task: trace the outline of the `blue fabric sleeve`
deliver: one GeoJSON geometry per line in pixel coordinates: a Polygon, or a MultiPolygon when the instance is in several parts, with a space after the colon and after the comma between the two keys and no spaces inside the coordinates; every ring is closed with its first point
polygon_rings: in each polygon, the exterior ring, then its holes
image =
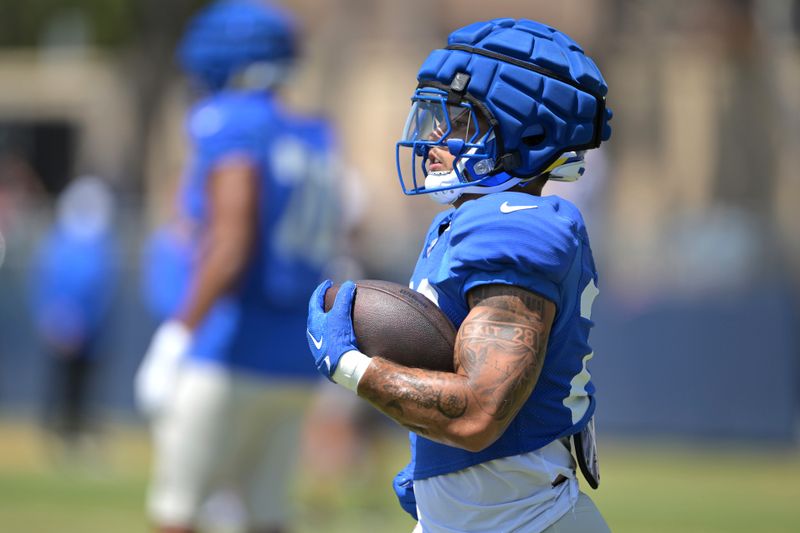
{"type": "Polygon", "coordinates": [[[190,113],[187,122],[187,132],[193,146],[193,159],[184,178],[182,197],[183,210],[192,219],[203,219],[207,216],[208,202],[206,187],[208,180],[221,160],[229,156],[247,157],[262,172],[266,167],[265,161],[269,154],[268,144],[273,136],[268,133],[280,127],[276,109],[266,97],[244,94],[220,94],[200,102],[190,113]]]}
{"type": "Polygon", "coordinates": [[[207,161],[215,161],[230,154],[241,154],[249,156],[258,161],[264,152],[263,147],[265,132],[274,120],[272,108],[260,100],[250,98],[249,97],[218,97],[204,102],[193,110],[189,119],[189,131],[197,152],[201,158],[207,161]]]}
{"type": "Polygon", "coordinates": [[[460,209],[453,219],[451,243],[452,267],[462,280],[462,295],[465,300],[468,291],[477,286],[487,284],[505,284],[518,286],[539,294],[558,305],[560,300],[560,286],[567,273],[580,244],[578,233],[578,225],[573,218],[559,214],[559,204],[548,199],[515,193],[495,195],[475,200],[468,210],[460,209]],[[500,205],[507,201],[512,203],[537,205],[536,208],[504,213],[500,209],[500,205]]]}

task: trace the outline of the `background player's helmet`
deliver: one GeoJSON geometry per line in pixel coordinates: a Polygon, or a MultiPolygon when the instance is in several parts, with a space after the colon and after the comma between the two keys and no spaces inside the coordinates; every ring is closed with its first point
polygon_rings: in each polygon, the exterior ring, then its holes
{"type": "Polygon", "coordinates": [[[297,44],[295,24],[289,14],[275,7],[253,0],[223,0],[212,4],[197,15],[190,21],[178,48],[178,60],[186,72],[208,90],[217,91],[235,82],[243,82],[242,77],[249,76],[249,86],[260,85],[268,88],[276,83],[297,56],[297,44]]]}
{"type": "Polygon", "coordinates": [[[610,113],[605,104],[607,85],[595,64],[571,38],[554,28],[529,20],[497,19],[467,26],[451,33],[446,49],[433,50],[418,72],[418,86],[412,98],[412,108],[396,151],[398,174],[405,194],[433,193],[451,202],[463,192],[482,194],[506,190],[519,183],[544,175],[571,182],[583,173],[583,153],[610,138],[610,113]],[[431,146],[446,146],[455,158],[454,171],[445,176],[427,171],[427,157],[431,146]],[[410,158],[410,171],[403,172],[404,157],[410,158]]]}

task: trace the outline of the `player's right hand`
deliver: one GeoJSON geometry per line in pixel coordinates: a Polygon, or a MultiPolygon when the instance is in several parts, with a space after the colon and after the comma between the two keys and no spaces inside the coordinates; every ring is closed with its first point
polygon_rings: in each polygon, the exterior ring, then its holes
{"type": "Polygon", "coordinates": [[[318,286],[310,298],[307,325],[307,340],[317,368],[324,376],[333,381],[333,375],[343,354],[350,351],[357,351],[355,335],[352,322],[352,308],[356,287],[354,282],[348,281],[342,284],[337,294],[332,308],[326,313],[324,309],[324,298],[327,291],[332,285],[331,280],[326,280],[318,286]]]}
{"type": "Polygon", "coordinates": [[[191,342],[191,332],[185,325],[177,321],[169,321],[164,323],[156,330],[149,347],[137,371],[134,381],[134,390],[136,403],[140,410],[147,416],[154,417],[162,412],[174,387],[176,377],[182,360],[191,342]]]}

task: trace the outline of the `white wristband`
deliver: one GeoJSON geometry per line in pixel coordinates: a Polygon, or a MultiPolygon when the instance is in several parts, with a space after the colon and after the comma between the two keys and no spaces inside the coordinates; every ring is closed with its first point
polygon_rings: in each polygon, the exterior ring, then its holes
{"type": "Polygon", "coordinates": [[[351,350],[342,355],[332,376],[334,382],[356,393],[360,381],[367,368],[372,362],[370,357],[356,350],[351,350]]]}

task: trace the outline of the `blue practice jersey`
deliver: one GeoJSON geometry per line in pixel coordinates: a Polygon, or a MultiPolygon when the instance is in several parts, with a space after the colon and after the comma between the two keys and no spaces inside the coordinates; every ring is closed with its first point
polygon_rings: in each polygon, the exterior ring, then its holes
{"type": "Polygon", "coordinates": [[[413,275],[410,286],[436,302],[457,328],[468,314],[467,294],[472,288],[486,284],[506,284],[520,287],[541,295],[555,303],[557,310],[549,338],[543,368],[533,392],[502,436],[485,450],[475,453],[437,443],[412,433],[411,438],[413,477],[419,479],[455,471],[497,458],[529,452],[540,448],[556,439],[578,432],[587,424],[595,409],[594,390],[586,365],[593,354],[587,340],[593,324],[589,318],[592,301],[597,292],[597,276],[588,238],[581,215],[574,205],[556,196],[537,197],[522,193],[506,192],[486,195],[439,214],[432,223],[413,275]]]}
{"type": "Polygon", "coordinates": [[[117,268],[115,242],[112,234],[105,232],[86,238],[79,237],[56,224],[49,232],[40,244],[32,266],[30,281],[32,306],[37,327],[48,339],[64,343],[81,345],[92,341],[102,324],[110,307],[116,283],[117,268]]]}
{"type": "Polygon", "coordinates": [[[227,156],[246,156],[256,167],[259,175],[258,238],[242,279],[235,289],[217,302],[196,332],[191,354],[193,358],[264,375],[300,377],[316,377],[315,370],[306,353],[305,328],[308,296],[320,281],[321,273],[334,245],[336,234],[337,192],[334,181],[333,140],[328,124],[321,120],[297,117],[280,108],[270,96],[262,92],[232,92],[218,94],[200,103],[190,114],[188,128],[195,151],[195,160],[185,179],[181,206],[201,233],[209,221],[207,183],[216,166],[227,156]]]}

